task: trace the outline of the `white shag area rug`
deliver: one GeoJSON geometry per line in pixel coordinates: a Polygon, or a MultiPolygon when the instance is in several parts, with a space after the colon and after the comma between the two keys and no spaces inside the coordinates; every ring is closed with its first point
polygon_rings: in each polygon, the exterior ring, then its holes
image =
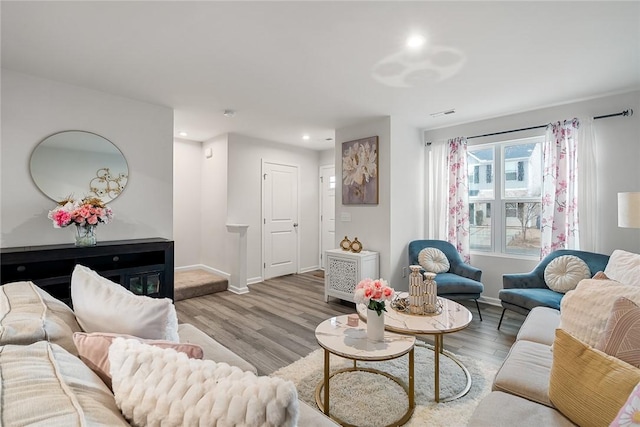
{"type": "MultiPolygon", "coordinates": [[[[412,417],[405,426],[442,426],[451,427],[466,426],[469,419],[480,399],[489,393],[498,366],[466,357],[455,355],[469,370],[472,380],[471,390],[464,396],[451,402],[434,403],[434,354],[431,346],[420,341],[416,341],[414,365],[416,406],[412,417]]],[[[378,427],[387,425],[398,419],[406,412],[408,405],[408,398],[404,390],[391,380],[381,375],[364,372],[346,372],[332,377],[330,383],[330,413],[348,423],[362,427],[378,427]]],[[[307,356],[271,374],[295,382],[299,398],[316,408],[315,394],[316,386],[323,378],[323,349],[318,349],[307,356]]],[[[440,355],[440,395],[441,399],[454,395],[463,390],[466,383],[465,376],[461,368],[447,357],[440,355]]],[[[368,367],[387,372],[400,380],[404,385],[408,385],[408,354],[397,359],[381,362],[358,362],[358,367],[368,367]]],[[[330,364],[331,372],[353,366],[353,361],[331,355],[330,364]]]]}

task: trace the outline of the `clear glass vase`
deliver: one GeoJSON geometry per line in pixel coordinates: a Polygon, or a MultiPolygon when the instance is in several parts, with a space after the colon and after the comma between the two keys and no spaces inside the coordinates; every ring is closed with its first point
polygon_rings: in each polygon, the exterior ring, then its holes
{"type": "Polygon", "coordinates": [[[96,231],[96,225],[92,225],[88,224],[82,225],[76,224],[75,246],[93,246],[97,244],[96,231]]]}

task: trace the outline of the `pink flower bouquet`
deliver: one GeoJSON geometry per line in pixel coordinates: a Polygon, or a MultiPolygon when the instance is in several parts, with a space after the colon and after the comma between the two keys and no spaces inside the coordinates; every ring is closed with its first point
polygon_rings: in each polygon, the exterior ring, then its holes
{"type": "Polygon", "coordinates": [[[70,198],[59,202],[58,206],[48,213],[48,218],[53,221],[54,228],[62,228],[73,224],[78,226],[95,225],[102,223],[107,224],[113,217],[112,209],[108,207],[98,198],[87,198],[77,201],[70,198]]]}
{"type": "Polygon", "coordinates": [[[387,282],[383,279],[371,280],[373,279],[366,278],[358,283],[355,289],[354,298],[354,302],[361,304],[366,304],[369,309],[376,311],[378,315],[382,315],[382,311],[386,311],[385,301],[391,301],[393,298],[395,293],[393,288],[389,287],[387,282]]]}

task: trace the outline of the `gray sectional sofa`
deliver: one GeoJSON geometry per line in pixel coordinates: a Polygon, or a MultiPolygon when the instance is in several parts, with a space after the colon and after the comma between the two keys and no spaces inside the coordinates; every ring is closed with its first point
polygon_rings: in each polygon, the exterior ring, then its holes
{"type": "MultiPolygon", "coordinates": [[[[492,390],[479,404],[473,414],[468,425],[473,427],[528,426],[573,426],[594,427],[607,426],[618,418],[634,397],[634,390],[640,386],[640,368],[595,348],[581,338],[580,330],[571,325],[570,318],[575,311],[576,294],[571,294],[570,302],[561,306],[562,312],[548,307],[536,307],[531,310],[517,336],[516,340],[494,379],[492,390]]],[[[620,284],[613,284],[636,300],[640,302],[640,293],[631,287],[620,284]]],[[[592,292],[593,287],[585,279],[585,284],[578,287],[584,293],[592,292]]],[[[584,312],[595,319],[594,324],[603,323],[592,309],[584,312]]],[[[599,301],[608,308],[610,302],[599,301]]],[[[622,322],[624,328],[631,322],[622,322]]],[[[579,326],[590,321],[583,321],[579,326]]]]}
{"type": "Polygon", "coordinates": [[[553,355],[551,349],[555,336],[555,330],[560,324],[560,311],[545,307],[536,307],[530,312],[522,326],[510,351],[495,377],[491,393],[482,400],[476,409],[468,425],[473,427],[506,426],[536,427],[545,426],[575,426],[572,422],[555,409],[549,398],[549,384],[553,355]]]}
{"type": "MultiPolygon", "coordinates": [[[[0,286],[0,425],[36,425],[58,426],[81,425],[91,426],[104,425],[129,425],[118,408],[114,395],[109,388],[79,356],[73,340],[74,333],[82,331],[74,313],[69,307],[29,282],[19,282],[0,286]]],[[[196,344],[203,348],[203,358],[225,363],[256,373],[255,367],[195,327],[189,324],[179,324],[177,333],[180,342],[196,344]]],[[[316,409],[299,400],[298,426],[337,426],[334,422],[316,409]]]]}

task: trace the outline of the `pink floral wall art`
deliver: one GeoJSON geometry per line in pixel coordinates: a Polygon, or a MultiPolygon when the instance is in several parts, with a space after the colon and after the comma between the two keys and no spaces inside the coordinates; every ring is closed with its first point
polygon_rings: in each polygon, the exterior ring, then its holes
{"type": "Polygon", "coordinates": [[[342,177],[343,181],[342,190],[342,201],[343,205],[361,204],[378,204],[379,183],[378,178],[378,136],[374,136],[342,143],[342,177]]]}

